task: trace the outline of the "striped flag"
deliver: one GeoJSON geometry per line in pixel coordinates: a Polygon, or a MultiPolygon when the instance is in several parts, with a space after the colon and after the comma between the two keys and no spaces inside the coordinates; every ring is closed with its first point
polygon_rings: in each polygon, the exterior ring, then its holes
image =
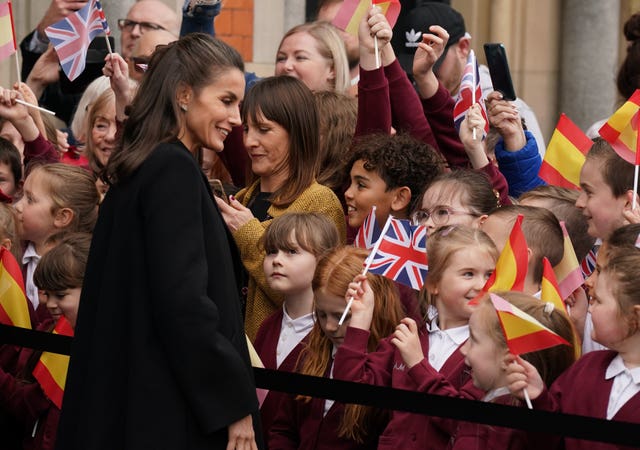
{"type": "Polygon", "coordinates": [[[415,226],[407,219],[399,219],[389,216],[389,222],[380,238],[379,248],[373,250],[366,262],[370,264],[369,272],[384,276],[419,291],[423,285],[428,269],[428,264],[426,250],[426,226],[421,225],[415,226]]]}
{"type": "Polygon", "coordinates": [[[25,293],[23,277],[20,266],[11,252],[4,247],[0,247],[0,323],[8,325],[31,329],[31,324],[27,300],[25,293]]]}
{"type": "Polygon", "coordinates": [[[502,251],[496,263],[495,269],[483,288],[483,292],[504,291],[523,291],[528,268],[528,249],[525,237],[522,231],[523,214],[519,214],[512,228],[509,238],[502,251]]]}
{"type": "Polygon", "coordinates": [[[13,21],[11,1],[0,3],[0,61],[10,56],[15,53],[17,48],[16,41],[15,30],[13,21]]]}
{"type": "Polygon", "coordinates": [[[638,130],[638,112],[640,108],[640,89],[637,89],[632,95],[609,119],[599,130],[599,134],[609,143],[619,156],[628,162],[635,165],[640,165],[640,154],[637,150],[638,147],[637,142],[640,137],[638,130]]]}
{"type": "Polygon", "coordinates": [[[369,8],[373,5],[380,7],[392,29],[398,18],[401,7],[399,0],[345,0],[341,6],[332,22],[333,25],[340,29],[357,37],[359,25],[369,8]]]}
{"type": "Polygon", "coordinates": [[[541,350],[559,345],[570,345],[570,343],[542,324],[533,317],[513,305],[503,298],[491,292],[490,299],[496,311],[510,352],[515,355],[519,355],[541,350]]]}
{"type": "Polygon", "coordinates": [[[375,212],[377,207],[373,206],[368,215],[359,229],[355,238],[353,246],[366,249],[371,249],[379,239],[381,232],[381,230],[377,223],[375,212]]]}
{"type": "Polygon", "coordinates": [[[464,119],[469,108],[476,103],[480,104],[482,115],[485,121],[483,136],[486,136],[489,131],[489,123],[484,105],[482,99],[482,94],[480,82],[478,66],[474,51],[472,49],[469,53],[461,82],[460,88],[456,98],[456,102],[454,106],[454,123],[459,133],[461,124],[464,119]]]}
{"type": "Polygon", "coordinates": [[[561,298],[564,300],[579,287],[584,283],[584,279],[581,267],[577,259],[572,242],[566,229],[565,222],[561,220],[560,224],[563,231],[564,241],[564,252],[562,260],[554,268],[561,298]]]}
{"type": "Polygon", "coordinates": [[[564,311],[568,315],[567,309],[559,290],[558,284],[555,273],[547,257],[543,257],[543,274],[541,284],[541,297],[542,301],[552,303],[556,309],[564,311]]]}
{"type": "MultiPolygon", "coordinates": [[[[62,402],[65,386],[69,360],[69,356],[55,353],[43,352],[33,371],[33,375],[40,385],[43,391],[52,402],[61,410],[62,402]]],[[[58,320],[58,321],[52,333],[68,336],[73,336],[73,328],[63,315],[58,320]]]]}
{"type": "Polygon", "coordinates": [[[100,2],[97,0],[93,0],[82,8],[58,22],[46,28],[45,32],[56,51],[62,67],[68,79],[72,81],[84,71],[87,52],[92,39],[102,33],[109,34],[110,32],[100,2]]]}
{"type": "Polygon", "coordinates": [[[592,145],[593,141],[563,113],[562,113],[546,150],[539,172],[539,177],[551,185],[572,189],[579,189],[579,180],[581,168],[585,161],[586,155],[592,145]]]}

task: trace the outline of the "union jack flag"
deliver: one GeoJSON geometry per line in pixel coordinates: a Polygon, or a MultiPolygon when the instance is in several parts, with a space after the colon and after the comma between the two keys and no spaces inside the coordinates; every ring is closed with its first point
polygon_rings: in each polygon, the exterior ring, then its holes
{"type": "Polygon", "coordinates": [[[46,28],[45,32],[55,49],[62,67],[68,79],[72,81],[84,71],[87,51],[92,39],[102,33],[111,34],[99,0],[92,0],[82,8],[58,22],[46,28]]]}
{"type": "Polygon", "coordinates": [[[359,229],[355,238],[353,245],[360,248],[371,249],[375,244],[379,238],[381,231],[380,227],[378,226],[375,214],[376,208],[374,205],[365,220],[359,229]]]}
{"type": "Polygon", "coordinates": [[[369,272],[381,275],[418,290],[423,286],[428,269],[428,261],[426,251],[426,225],[413,226],[409,220],[395,218],[390,216],[388,225],[380,238],[380,244],[368,258],[370,263],[369,272]]]}
{"type": "Polygon", "coordinates": [[[474,51],[470,50],[461,82],[460,89],[457,95],[454,107],[454,121],[456,128],[459,132],[461,124],[464,119],[469,108],[475,103],[480,103],[482,115],[485,121],[484,134],[485,137],[489,130],[489,123],[484,106],[482,102],[482,95],[479,77],[479,72],[477,62],[474,51]]]}

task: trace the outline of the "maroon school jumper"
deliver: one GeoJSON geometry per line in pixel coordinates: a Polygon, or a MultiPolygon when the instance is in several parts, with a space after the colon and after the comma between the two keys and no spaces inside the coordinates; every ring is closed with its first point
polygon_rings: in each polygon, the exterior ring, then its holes
{"type": "MultiPolygon", "coordinates": [[[[417,93],[396,59],[386,67],[368,71],[360,68],[358,123],[356,129],[356,137],[376,131],[388,131],[392,121],[396,129],[408,132],[414,137],[431,145],[439,151],[451,168],[470,168],[469,160],[454,124],[453,117],[454,100],[441,82],[438,91],[430,99],[420,99],[417,93]],[[389,109],[392,117],[391,122],[387,113],[389,109]]],[[[501,205],[511,204],[508,194],[508,186],[505,178],[493,164],[489,163],[482,168],[477,170],[486,174],[492,186],[500,195],[501,205]]]]}
{"type": "MultiPolygon", "coordinates": [[[[383,339],[375,352],[367,353],[368,331],[348,327],[344,341],[336,353],[333,378],[351,381],[414,391],[419,391],[419,385],[407,369],[397,348],[391,344],[391,338],[383,339]]],[[[380,437],[378,449],[394,450],[399,449],[428,449],[441,450],[447,447],[451,437],[441,426],[433,422],[431,417],[400,411],[393,411],[390,422],[380,437]]],[[[447,359],[440,372],[454,389],[458,389],[470,380],[469,369],[464,362],[464,358],[458,349],[447,359]]],[[[424,354],[428,356],[429,344],[429,335],[421,327],[420,340],[424,354]]]]}
{"type": "MultiPolygon", "coordinates": [[[[284,314],[282,307],[264,320],[257,333],[255,340],[254,347],[266,369],[278,370],[290,372],[294,371],[301,351],[306,343],[306,337],[297,345],[296,345],[277,368],[277,364],[276,354],[278,341],[280,337],[281,327],[284,314]]],[[[280,402],[286,394],[275,391],[269,391],[262,404],[260,410],[262,422],[261,422],[264,438],[264,443],[268,442],[269,431],[277,414],[280,402]]]]}
{"type": "MultiPolygon", "coordinates": [[[[607,368],[617,353],[610,350],[588,352],[582,356],[555,380],[549,390],[545,390],[533,403],[534,409],[543,409],[547,410],[606,419],[609,398],[614,379],[604,379],[607,368]]],[[[640,393],[636,393],[617,411],[612,420],[621,421],[640,424],[640,393]]],[[[631,448],[613,444],[569,438],[564,439],[564,450],[607,450],[631,448]]],[[[549,444],[546,448],[552,448],[549,444]]]]}
{"type": "MultiPolygon", "coordinates": [[[[23,450],[50,450],[54,448],[60,411],[47,397],[42,390],[38,382],[28,383],[17,381],[16,377],[0,370],[0,401],[5,405],[8,412],[17,420],[21,427],[20,433],[24,436],[23,443],[23,450]],[[35,429],[35,436],[31,436],[35,429]]],[[[18,359],[18,370],[22,370],[27,364],[34,351],[28,348],[23,348],[18,359]]],[[[51,331],[53,321],[49,320],[43,323],[38,327],[38,331],[51,331]]]]}
{"type": "MultiPolygon", "coordinates": [[[[280,403],[278,411],[270,431],[268,441],[268,449],[274,450],[376,450],[378,433],[370,432],[365,443],[359,444],[355,441],[337,436],[344,412],[344,407],[342,403],[335,402],[324,417],[324,399],[314,398],[307,402],[296,399],[294,395],[285,395],[280,403]]],[[[329,375],[329,370],[326,371],[325,377],[329,375]]]]}
{"type": "MultiPolygon", "coordinates": [[[[431,419],[432,423],[451,435],[447,448],[457,450],[496,449],[536,450],[543,441],[544,436],[516,429],[435,417],[431,419]]],[[[420,363],[411,368],[408,373],[417,386],[416,390],[424,393],[475,400],[480,400],[485,396],[485,392],[473,386],[473,382],[470,378],[461,388],[457,389],[446,379],[444,375],[433,368],[425,358],[420,363]]],[[[492,398],[491,403],[514,406],[523,406],[522,402],[508,394],[492,398]]]]}

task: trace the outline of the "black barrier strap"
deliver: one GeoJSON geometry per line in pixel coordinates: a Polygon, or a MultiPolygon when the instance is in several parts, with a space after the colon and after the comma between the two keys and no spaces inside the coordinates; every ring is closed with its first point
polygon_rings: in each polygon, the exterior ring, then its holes
{"type": "MultiPolygon", "coordinates": [[[[344,403],[354,403],[433,416],[560,435],[589,440],[640,447],[640,425],[625,422],[611,421],[590,417],[556,413],[434,395],[410,391],[310,376],[280,371],[254,368],[257,387],[265,389],[334,400],[344,403]]],[[[9,326],[0,324],[0,343],[4,343],[56,353],[70,355],[72,338],[67,336],[9,326]]]]}
{"type": "Polygon", "coordinates": [[[31,348],[59,354],[69,355],[71,349],[72,337],[56,334],[17,327],[0,324],[0,343],[5,343],[23,347],[31,348]]]}
{"type": "Polygon", "coordinates": [[[281,371],[254,368],[256,384],[259,388],[334,400],[344,403],[354,403],[421,414],[526,430],[625,445],[640,446],[640,425],[631,423],[606,420],[583,416],[564,414],[462,399],[357,383],[310,376],[281,371]]]}

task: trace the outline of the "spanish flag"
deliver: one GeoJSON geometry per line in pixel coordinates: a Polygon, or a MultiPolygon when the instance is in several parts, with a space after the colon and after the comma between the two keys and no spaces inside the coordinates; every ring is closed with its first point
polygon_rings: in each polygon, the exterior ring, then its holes
{"type": "MultiPolygon", "coordinates": [[[[43,391],[50,400],[61,410],[69,361],[69,356],[55,353],[43,352],[33,371],[33,375],[40,385],[43,391]]],[[[67,320],[62,316],[58,320],[53,333],[68,336],[73,336],[73,329],[67,320]]]]}
{"type": "Polygon", "coordinates": [[[564,311],[568,317],[568,312],[566,306],[560,293],[554,270],[547,257],[543,257],[543,274],[541,284],[541,300],[545,302],[549,302],[553,304],[555,308],[564,311]]]}
{"type": "Polygon", "coordinates": [[[499,257],[494,271],[482,290],[485,292],[502,291],[523,291],[528,268],[528,247],[522,229],[523,216],[519,214],[514,224],[508,240],[499,257]]]}
{"type": "Polygon", "coordinates": [[[360,23],[367,12],[372,5],[379,6],[386,17],[392,29],[398,18],[401,7],[399,0],[345,0],[339,10],[332,22],[333,25],[342,30],[355,36],[358,36],[358,28],[360,23]]]}
{"type": "Polygon", "coordinates": [[[593,142],[563,113],[561,115],[547,148],[539,172],[539,177],[551,185],[573,189],[579,189],[579,181],[580,171],[585,161],[585,157],[593,142]]]}
{"type": "Polygon", "coordinates": [[[490,299],[496,311],[510,352],[515,355],[519,355],[541,350],[559,345],[571,345],[567,341],[526,313],[496,294],[490,293],[490,299]]]}
{"type": "Polygon", "coordinates": [[[4,247],[0,247],[0,323],[30,329],[31,325],[28,307],[28,301],[25,294],[23,276],[19,265],[11,252],[4,247]]]}
{"type": "Polygon", "coordinates": [[[16,53],[16,42],[15,31],[13,22],[11,2],[9,1],[0,4],[0,61],[16,53]]]}
{"type": "Polygon", "coordinates": [[[640,165],[640,153],[637,152],[639,135],[638,130],[638,112],[640,108],[640,90],[636,89],[632,96],[619,108],[599,130],[599,134],[608,142],[621,158],[634,165],[640,165]]]}
{"type": "Polygon", "coordinates": [[[564,252],[562,260],[554,268],[561,298],[564,300],[579,287],[584,283],[584,279],[581,268],[576,256],[574,248],[563,220],[560,224],[563,231],[564,241],[564,252]]]}

